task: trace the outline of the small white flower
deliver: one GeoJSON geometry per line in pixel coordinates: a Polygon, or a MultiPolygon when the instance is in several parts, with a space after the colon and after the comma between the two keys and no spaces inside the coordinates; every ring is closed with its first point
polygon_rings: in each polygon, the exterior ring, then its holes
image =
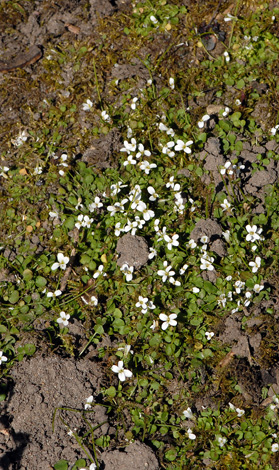
{"type": "Polygon", "coordinates": [[[225,175],[227,173],[229,175],[233,175],[233,173],[234,173],[232,169],[229,169],[231,165],[231,162],[229,161],[227,161],[224,166],[221,166],[220,169],[220,173],[221,175],[225,175]]]}
{"type": "Polygon", "coordinates": [[[127,282],[131,281],[133,279],[133,275],[134,267],[129,265],[125,263],[125,264],[122,265],[120,269],[124,274],[127,282]]]}
{"type": "Polygon", "coordinates": [[[180,269],[179,274],[182,275],[183,275],[188,268],[189,266],[188,264],[184,264],[180,269]]]}
{"type": "Polygon", "coordinates": [[[60,290],[56,290],[54,293],[50,292],[47,293],[47,297],[49,298],[56,297],[60,296],[62,293],[62,291],[60,290]]]}
{"type": "Polygon", "coordinates": [[[214,335],[214,332],[205,332],[205,335],[208,341],[210,341],[214,335]]]}
{"type": "Polygon", "coordinates": [[[126,166],[129,164],[132,165],[134,165],[138,162],[132,157],[134,156],[130,155],[126,158],[128,159],[124,161],[123,165],[126,166]]]}
{"type": "Polygon", "coordinates": [[[190,239],[187,245],[188,247],[192,249],[196,248],[197,244],[193,239],[190,239]]]}
{"type": "Polygon", "coordinates": [[[190,440],[194,440],[196,439],[196,435],[192,432],[191,428],[188,428],[187,433],[190,440]]]}
{"type": "Polygon", "coordinates": [[[229,13],[228,12],[226,17],[224,17],[224,21],[227,22],[234,20],[237,20],[237,17],[233,16],[229,13]]]}
{"type": "Polygon", "coordinates": [[[108,113],[104,110],[104,111],[101,112],[101,115],[102,119],[106,122],[111,122],[111,119],[108,113]]]}
{"type": "Polygon", "coordinates": [[[227,199],[224,199],[223,203],[221,203],[222,210],[223,212],[227,210],[230,210],[231,206],[231,205],[228,201],[227,199]]]}
{"type": "Polygon", "coordinates": [[[224,237],[227,243],[229,243],[230,239],[230,231],[228,230],[224,231],[226,232],[222,232],[222,234],[224,237]]]}
{"type": "Polygon", "coordinates": [[[129,353],[132,354],[134,354],[134,352],[131,348],[131,345],[126,345],[123,347],[119,347],[118,350],[120,351],[124,351],[123,355],[125,356],[123,357],[127,357],[129,353]]]}
{"type": "Polygon", "coordinates": [[[235,102],[236,105],[239,106],[241,105],[241,101],[238,99],[236,99],[235,102]]]}
{"type": "Polygon", "coordinates": [[[39,166],[35,168],[33,173],[34,175],[38,175],[42,174],[43,168],[40,166],[39,166]]]}
{"type": "Polygon", "coordinates": [[[152,15],[150,16],[150,20],[153,24],[157,24],[158,22],[158,21],[154,15],[152,15]]]}
{"type": "Polygon", "coordinates": [[[111,195],[114,196],[122,190],[120,189],[128,186],[126,185],[124,185],[120,182],[122,181],[120,181],[116,183],[111,185],[110,187],[111,191],[111,195]]]}
{"type": "Polygon", "coordinates": [[[149,174],[151,170],[152,169],[157,167],[157,165],[153,163],[147,162],[149,161],[144,160],[144,161],[140,163],[140,169],[144,171],[146,173],[144,174],[149,174]]]}
{"type": "Polygon", "coordinates": [[[260,291],[264,289],[264,286],[258,285],[260,284],[255,284],[253,288],[254,292],[259,293],[260,293],[260,291]]]}
{"type": "Polygon", "coordinates": [[[223,113],[222,112],[223,117],[229,116],[228,115],[230,112],[230,108],[229,107],[225,107],[225,109],[223,113]]]}
{"type": "Polygon", "coordinates": [[[62,270],[66,270],[67,265],[69,261],[69,257],[65,256],[61,253],[58,253],[57,258],[58,262],[57,262],[52,265],[51,270],[55,270],[59,268],[59,266],[62,270]]]}
{"type": "Polygon", "coordinates": [[[88,111],[92,108],[93,104],[93,102],[89,99],[87,99],[85,103],[82,104],[82,108],[84,111],[88,111]]]}
{"type": "Polygon", "coordinates": [[[133,110],[135,110],[137,106],[136,104],[138,100],[138,99],[139,98],[135,97],[130,101],[132,101],[131,108],[133,110]]]}
{"type": "Polygon", "coordinates": [[[187,408],[187,409],[183,411],[183,414],[185,418],[189,419],[193,419],[194,416],[190,407],[187,408]]]}
{"type": "Polygon", "coordinates": [[[206,120],[207,122],[210,118],[210,116],[206,114],[207,115],[205,115],[200,119],[202,120],[198,122],[198,127],[202,129],[204,127],[206,120]]]}
{"type": "Polygon", "coordinates": [[[90,212],[92,212],[96,209],[103,207],[103,204],[101,202],[100,197],[96,196],[94,199],[94,202],[90,204],[89,205],[88,207],[90,212]]]}
{"type": "Polygon", "coordinates": [[[203,235],[200,239],[201,243],[206,244],[208,243],[209,239],[206,235],[203,235]]]}
{"type": "Polygon", "coordinates": [[[171,150],[174,146],[175,145],[173,141],[171,141],[167,143],[162,149],[162,153],[168,155],[171,159],[175,154],[175,152],[171,150]]]}
{"type": "Polygon", "coordinates": [[[170,78],[169,81],[170,88],[173,90],[175,88],[174,83],[174,79],[172,78],[170,78]]]}
{"type": "Polygon", "coordinates": [[[221,437],[221,436],[217,438],[218,443],[220,447],[223,447],[227,441],[227,438],[225,437],[221,437]]]}
{"type": "Polygon", "coordinates": [[[230,61],[230,57],[228,52],[226,50],[223,55],[224,55],[226,62],[229,62],[230,61]]]}
{"type": "Polygon", "coordinates": [[[84,408],[85,410],[90,409],[94,399],[93,395],[89,396],[86,400],[86,405],[85,403],[84,408]]]}
{"type": "Polygon", "coordinates": [[[257,240],[261,240],[261,238],[259,234],[262,232],[262,229],[260,229],[255,225],[252,226],[248,225],[247,224],[246,229],[248,233],[246,236],[246,240],[249,241],[254,242],[257,240]]]}
{"type": "Polygon", "coordinates": [[[177,151],[182,151],[182,149],[185,153],[189,154],[191,153],[191,149],[188,147],[193,144],[193,141],[187,141],[185,144],[182,140],[178,139],[176,144],[175,149],[177,151]]]}
{"type": "Polygon", "coordinates": [[[137,303],[136,302],[136,307],[139,308],[141,308],[141,312],[145,314],[147,312],[148,306],[147,308],[148,298],[145,298],[141,296],[139,296],[139,299],[137,303]]]}
{"type": "Polygon", "coordinates": [[[57,320],[58,323],[64,326],[66,326],[70,323],[68,321],[70,317],[70,315],[65,313],[66,312],[62,311],[60,312],[60,316],[57,320]]]}
{"type": "Polygon", "coordinates": [[[273,445],[272,443],[271,450],[273,452],[278,452],[279,447],[278,443],[274,443],[273,445]]]}
{"type": "Polygon", "coordinates": [[[149,150],[145,150],[143,145],[140,143],[138,146],[138,151],[136,155],[137,160],[138,159],[142,157],[144,155],[149,157],[150,155],[151,157],[151,152],[149,150]]]}
{"type": "Polygon", "coordinates": [[[211,264],[214,262],[214,258],[212,257],[210,257],[204,254],[202,258],[201,259],[201,264],[200,269],[205,270],[212,271],[214,270],[214,266],[211,264]]]}
{"type": "Polygon", "coordinates": [[[99,267],[98,267],[96,272],[94,273],[93,278],[96,279],[102,274],[103,274],[104,265],[103,267],[103,265],[99,265],[99,267]]]}
{"type": "Polygon", "coordinates": [[[175,271],[172,271],[172,267],[170,264],[168,267],[167,261],[164,261],[163,265],[165,269],[161,270],[158,271],[157,274],[162,277],[162,281],[164,282],[168,279],[166,278],[173,276],[175,273],[175,271]]]}
{"type": "Polygon", "coordinates": [[[169,327],[167,326],[175,326],[177,325],[177,321],[175,319],[177,318],[177,314],[172,314],[168,315],[164,314],[160,314],[159,317],[162,322],[163,320],[162,329],[165,330],[169,327]]]}
{"type": "Polygon", "coordinates": [[[128,141],[124,141],[124,146],[120,151],[129,153],[132,152],[136,151],[137,144],[135,138],[132,138],[130,144],[128,141]]]}
{"type": "Polygon", "coordinates": [[[0,351],[0,364],[1,366],[2,362],[6,362],[8,360],[6,356],[3,355],[3,351],[0,351]]]}
{"type": "Polygon", "coordinates": [[[179,246],[179,242],[178,241],[179,235],[175,234],[171,237],[167,235],[164,235],[164,240],[167,242],[167,246],[169,250],[172,250],[172,247],[175,246],[179,246]]]}
{"type": "Polygon", "coordinates": [[[156,192],[154,188],[151,186],[150,185],[147,189],[148,193],[150,194],[149,199],[149,200],[154,201],[155,201],[159,196],[156,192]]]}
{"type": "Polygon", "coordinates": [[[133,376],[132,372],[126,369],[124,369],[123,365],[123,361],[119,361],[117,366],[115,365],[112,366],[111,370],[119,375],[118,376],[118,377],[120,381],[125,381],[126,378],[129,378],[133,376]]]}
{"type": "Polygon", "coordinates": [[[152,259],[157,256],[157,253],[156,248],[155,250],[152,246],[150,249],[149,247],[149,252],[150,252],[148,256],[149,259],[152,259]]]}
{"type": "Polygon", "coordinates": [[[255,273],[257,272],[261,265],[261,259],[258,255],[255,259],[255,262],[249,262],[249,266],[253,267],[252,268],[252,272],[255,273]]]}
{"type": "Polygon", "coordinates": [[[276,126],[271,129],[271,133],[274,137],[275,136],[279,127],[279,124],[276,125],[276,126]]]}

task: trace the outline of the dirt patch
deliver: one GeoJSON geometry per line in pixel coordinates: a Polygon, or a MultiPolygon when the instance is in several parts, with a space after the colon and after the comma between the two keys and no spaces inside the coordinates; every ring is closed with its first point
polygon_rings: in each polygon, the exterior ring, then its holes
{"type": "MultiPolygon", "coordinates": [[[[54,356],[36,357],[26,360],[14,367],[11,373],[14,383],[10,390],[10,398],[1,405],[0,444],[1,451],[0,469],[7,470],[49,470],[59,459],[66,459],[71,467],[78,458],[85,458],[84,452],[79,446],[74,438],[68,434],[70,430],[78,433],[84,429],[85,423],[82,417],[87,398],[93,395],[93,403],[90,410],[86,414],[86,418],[92,426],[101,425],[94,434],[95,439],[105,434],[113,438],[116,432],[115,428],[109,424],[105,407],[96,404],[95,400],[99,395],[102,376],[100,368],[94,363],[89,360],[76,361],[70,358],[65,359],[54,356]],[[61,415],[69,427],[62,423],[57,412],[53,432],[52,423],[54,412],[57,407],[78,410],[72,411],[63,410],[61,415]]],[[[103,461],[102,468],[109,470],[115,468],[139,470],[143,468],[154,470],[159,468],[156,458],[151,449],[143,444],[136,442],[119,450],[107,451],[102,455],[98,455],[99,463],[103,461]]]]}

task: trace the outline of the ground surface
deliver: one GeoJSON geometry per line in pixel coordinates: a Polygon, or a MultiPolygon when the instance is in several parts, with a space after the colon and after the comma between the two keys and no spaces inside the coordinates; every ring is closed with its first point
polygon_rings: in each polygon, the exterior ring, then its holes
{"type": "MultiPolygon", "coordinates": [[[[79,361],[50,352],[47,346],[39,346],[41,341],[47,343],[47,339],[42,332],[48,321],[37,319],[34,325],[37,336],[35,340],[39,352],[33,357],[14,365],[7,380],[9,398],[3,402],[0,421],[0,468],[4,470],[50,470],[58,460],[65,459],[72,465],[79,458],[84,458],[84,452],[68,434],[69,429],[56,417],[52,431],[53,412],[57,406],[83,410],[84,399],[92,395],[97,403],[101,387],[109,382],[94,347],[90,346],[87,356],[79,361]]],[[[41,59],[7,76],[0,73],[0,81],[8,88],[2,97],[0,121],[2,146],[6,152],[2,165],[18,165],[18,154],[9,143],[18,133],[45,116],[42,104],[44,99],[53,101],[63,98],[66,88],[79,80],[81,90],[84,85],[82,78],[84,63],[80,62],[78,70],[68,65],[63,70],[63,58],[61,54],[62,73],[57,89],[55,75],[46,62],[45,53],[51,54],[51,48],[74,44],[77,38],[90,43],[93,51],[99,36],[95,30],[99,18],[111,16],[111,28],[118,12],[130,13],[131,5],[129,1],[85,0],[59,0],[55,2],[24,2],[24,13],[7,3],[0,16],[1,29],[6,31],[0,35],[1,60],[8,64],[24,55],[30,46],[37,45],[43,54],[41,59]],[[39,110],[37,115],[30,116],[29,106],[39,110]]],[[[263,345],[273,341],[263,315],[267,308],[278,309],[278,294],[250,309],[245,332],[242,327],[243,311],[221,321],[215,333],[219,340],[231,348],[231,356],[227,358],[228,363],[234,356],[237,378],[246,404],[257,405],[261,400],[261,389],[266,386],[269,397],[279,390],[279,370],[274,360],[272,365],[262,360],[263,345]]],[[[260,214],[264,211],[262,203],[266,194],[266,188],[279,180],[279,162],[271,159],[264,171],[252,172],[253,164],[259,161],[258,155],[264,155],[270,151],[278,153],[278,143],[262,137],[260,142],[245,142],[239,158],[246,169],[239,189],[247,196],[257,196],[259,202],[252,209],[254,214],[260,214]]],[[[75,148],[76,159],[100,169],[113,168],[118,164],[114,160],[116,153],[122,145],[118,131],[115,127],[104,137],[80,144],[75,123],[68,132],[68,148],[75,148]]],[[[126,470],[159,469],[159,464],[154,450],[137,440],[126,448],[123,435],[123,447],[105,452],[98,456],[101,468],[126,470]]],[[[126,78],[134,80],[134,89],[140,89],[149,77],[147,69],[142,66],[141,59],[149,54],[151,59],[166,50],[170,42],[168,35],[163,35],[138,52],[138,58],[131,66],[128,61],[103,74],[102,93],[108,103],[111,99],[107,83],[113,78],[120,80],[126,78]]],[[[208,172],[202,181],[206,185],[214,181],[217,194],[225,189],[218,169],[227,161],[222,152],[220,140],[216,137],[211,137],[201,152],[196,154],[208,172]]],[[[119,255],[118,264],[128,263],[138,269],[147,263],[148,255],[145,239],[126,235],[118,241],[116,250],[119,255]]],[[[197,242],[201,235],[206,235],[212,242],[211,250],[221,257],[226,255],[225,243],[222,239],[222,228],[210,218],[197,224],[190,236],[197,242]]],[[[100,434],[115,435],[115,423],[103,406],[98,406],[87,416],[92,426],[102,425],[100,434]]],[[[77,349],[82,350],[87,340],[82,325],[77,320],[69,326],[69,334],[77,349]]],[[[42,210],[38,196],[42,186],[47,193],[58,194],[58,186],[55,181],[47,182],[42,174],[36,181],[37,209],[42,210]]],[[[28,246],[29,253],[39,254],[49,247],[48,242],[33,235],[28,246]]],[[[255,116],[265,132],[267,120],[271,115],[263,100],[255,111],[255,116]]],[[[79,413],[63,410],[63,419],[75,429],[84,426],[79,413]]],[[[212,95],[210,89],[206,95],[189,102],[194,112],[201,106],[205,109],[212,105],[212,95]]],[[[197,409],[214,404],[217,391],[213,386],[196,404],[197,409]]],[[[178,62],[182,69],[191,55],[179,48],[171,59],[178,62]]],[[[17,253],[7,246],[2,255],[12,262],[17,253]]],[[[265,86],[255,81],[252,85],[260,97],[265,95],[265,86]]],[[[10,272],[1,271],[1,282],[13,282],[10,272]]],[[[30,161],[24,166],[29,170],[37,166],[36,158],[30,153],[30,161]]],[[[79,125],[86,127],[92,125],[80,114],[79,125]]],[[[208,281],[215,282],[214,274],[209,272],[204,276],[208,281]]],[[[209,18],[215,12],[209,1],[207,13],[209,18]]],[[[49,234],[54,228],[49,221],[44,227],[49,234]]],[[[120,49],[125,37],[113,46],[120,49]]],[[[23,243],[24,239],[18,226],[19,241],[23,243]]],[[[1,202],[3,208],[6,203],[4,193],[1,202]]],[[[110,339],[104,338],[104,345],[110,344],[110,339]]],[[[2,234],[3,238],[8,235],[3,227],[2,234]]],[[[214,105],[221,104],[215,96],[214,105]]],[[[240,132],[237,138],[245,140],[240,132]]],[[[234,90],[228,90],[228,94],[234,94],[234,90]]]]}

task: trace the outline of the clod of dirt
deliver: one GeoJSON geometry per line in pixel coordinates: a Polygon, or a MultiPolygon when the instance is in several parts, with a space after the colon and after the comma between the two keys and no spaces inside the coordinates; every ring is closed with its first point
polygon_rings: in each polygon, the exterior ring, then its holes
{"type": "Polygon", "coordinates": [[[102,459],[105,465],[105,470],[114,470],[117,468],[123,470],[159,470],[159,465],[157,460],[154,454],[150,448],[144,444],[136,441],[128,446],[122,451],[117,450],[110,452],[104,452],[102,455],[102,459]]]}
{"type": "MultiPolygon", "coordinates": [[[[207,236],[210,242],[212,243],[222,237],[222,229],[220,225],[215,221],[211,219],[207,219],[203,220],[199,220],[192,231],[189,238],[194,239],[195,242],[199,242],[202,236],[207,236]]],[[[218,252],[221,248],[219,245],[213,245],[216,249],[216,246],[217,246],[218,252]]],[[[212,246],[209,248],[214,251],[212,246]]]]}
{"type": "Polygon", "coordinates": [[[121,147],[120,134],[118,130],[112,129],[107,135],[103,136],[98,139],[93,140],[91,145],[85,152],[81,159],[84,162],[88,163],[89,166],[94,166],[97,168],[103,169],[108,168],[113,166],[113,155],[119,152],[121,147]]]}
{"type": "Polygon", "coordinates": [[[130,266],[134,266],[137,270],[148,262],[148,257],[149,253],[147,241],[143,237],[139,236],[133,236],[128,233],[121,237],[118,241],[116,249],[117,253],[120,255],[117,261],[117,265],[121,266],[126,263],[130,266]]]}
{"type": "MultiPolygon", "coordinates": [[[[87,398],[98,390],[101,378],[101,374],[97,366],[88,361],[76,362],[72,359],[64,359],[54,356],[34,357],[19,364],[13,368],[11,374],[15,384],[13,390],[10,390],[9,404],[1,403],[1,420],[9,436],[0,434],[0,445],[2,452],[0,459],[0,468],[7,470],[49,470],[59,459],[66,459],[72,466],[78,458],[85,458],[83,452],[74,439],[67,435],[68,430],[57,416],[53,433],[52,428],[52,419],[56,407],[68,407],[83,410],[87,398]]],[[[63,417],[72,429],[79,428],[84,425],[80,413],[68,412],[63,412],[63,417]]],[[[94,425],[103,421],[103,414],[98,422],[98,417],[94,416],[94,425]]],[[[93,414],[88,414],[89,419],[93,419],[93,414]]]]}

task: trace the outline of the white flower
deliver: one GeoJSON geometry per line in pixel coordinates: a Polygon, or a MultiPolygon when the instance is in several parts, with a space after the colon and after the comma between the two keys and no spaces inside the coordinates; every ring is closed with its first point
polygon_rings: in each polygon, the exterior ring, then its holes
{"type": "Polygon", "coordinates": [[[221,114],[225,117],[229,114],[230,110],[230,108],[229,107],[225,107],[225,109],[223,113],[221,114]]]}
{"type": "Polygon", "coordinates": [[[101,202],[100,197],[96,196],[94,199],[94,202],[90,204],[89,205],[88,207],[90,212],[93,212],[95,209],[100,208],[104,205],[100,202],[100,200],[101,202]]]}
{"type": "Polygon", "coordinates": [[[149,252],[150,252],[148,256],[149,259],[152,259],[157,256],[157,253],[156,248],[155,250],[152,246],[150,249],[149,247],[149,252]]]}
{"type": "Polygon", "coordinates": [[[168,142],[162,149],[162,152],[163,154],[167,154],[169,157],[173,157],[175,154],[175,152],[171,151],[171,148],[174,147],[175,143],[172,141],[168,142]]]}
{"type": "Polygon", "coordinates": [[[9,167],[6,166],[2,167],[0,165],[0,176],[1,176],[6,179],[9,177],[5,174],[9,171],[9,167]]]}
{"type": "Polygon", "coordinates": [[[224,21],[227,22],[234,20],[237,20],[237,17],[233,16],[229,13],[228,12],[226,17],[224,17],[224,21]]]}
{"type": "Polygon", "coordinates": [[[86,400],[86,405],[85,403],[84,408],[85,410],[90,409],[93,401],[94,399],[92,394],[91,396],[89,396],[86,400]]]}
{"type": "Polygon", "coordinates": [[[175,326],[177,325],[177,321],[175,319],[177,318],[177,314],[172,314],[168,315],[161,313],[159,316],[160,320],[163,321],[162,328],[164,330],[165,330],[169,327],[167,326],[175,326]]]}
{"type": "Polygon", "coordinates": [[[111,122],[111,119],[107,112],[105,110],[101,112],[101,115],[102,119],[106,122],[111,122]]]}
{"type": "Polygon", "coordinates": [[[277,134],[276,133],[279,127],[279,124],[276,125],[276,126],[271,129],[271,133],[273,136],[277,134]]]}
{"type": "Polygon", "coordinates": [[[138,151],[136,155],[137,160],[138,159],[142,157],[144,155],[149,157],[150,155],[151,157],[151,152],[149,150],[145,150],[143,145],[140,143],[138,146],[138,151]]]}
{"type": "Polygon", "coordinates": [[[252,294],[250,292],[246,292],[245,294],[245,298],[248,299],[244,301],[244,306],[247,307],[250,305],[250,300],[247,300],[252,297],[252,294]]]}
{"type": "Polygon", "coordinates": [[[3,351],[0,351],[0,364],[1,366],[2,362],[6,362],[7,361],[7,357],[3,355],[3,351]]]}
{"type": "Polygon", "coordinates": [[[224,437],[218,437],[217,440],[220,447],[223,447],[227,441],[228,440],[224,437]]]}
{"type": "Polygon", "coordinates": [[[221,204],[222,210],[223,212],[230,209],[231,208],[231,204],[229,203],[227,199],[224,199],[223,203],[221,204]]]}
{"type": "Polygon", "coordinates": [[[38,174],[36,175],[42,174],[43,168],[40,166],[39,166],[35,168],[33,173],[34,175],[38,174]]]}
{"type": "Polygon", "coordinates": [[[129,164],[132,165],[134,165],[138,162],[132,157],[134,156],[130,155],[126,158],[128,159],[124,161],[123,165],[126,166],[129,164]]]}
{"type": "Polygon", "coordinates": [[[178,241],[179,235],[175,234],[171,237],[167,236],[169,235],[164,235],[164,239],[167,243],[167,246],[169,250],[172,250],[172,247],[175,246],[179,246],[179,242],[178,241]]]}
{"type": "Polygon", "coordinates": [[[227,161],[224,166],[221,166],[220,169],[220,173],[221,175],[225,175],[227,173],[229,175],[233,175],[233,170],[229,169],[231,165],[231,162],[229,161],[227,161]]]}
{"type": "Polygon", "coordinates": [[[168,183],[166,183],[166,187],[169,188],[169,187],[173,189],[173,190],[177,192],[178,191],[180,191],[180,184],[176,183],[175,185],[174,180],[174,176],[171,176],[168,183]]]}
{"type": "Polygon", "coordinates": [[[146,173],[144,174],[149,174],[151,169],[156,168],[157,166],[157,165],[153,163],[149,163],[148,161],[144,160],[144,161],[140,163],[140,169],[144,171],[146,173]]]}
{"type": "Polygon", "coordinates": [[[228,230],[224,231],[226,232],[222,232],[222,234],[224,237],[227,243],[229,243],[230,239],[230,231],[228,230]]]}
{"type": "Polygon", "coordinates": [[[235,102],[236,105],[239,106],[241,105],[241,101],[238,99],[236,99],[235,102]]]}
{"type": "Polygon", "coordinates": [[[155,16],[151,15],[150,17],[150,21],[154,24],[157,24],[158,22],[158,21],[155,16]]]}
{"type": "Polygon", "coordinates": [[[54,218],[52,219],[56,218],[59,218],[59,215],[57,211],[50,211],[49,214],[50,218],[54,218]]]}
{"type": "Polygon", "coordinates": [[[264,286],[258,285],[260,284],[255,284],[253,288],[254,292],[259,293],[260,293],[261,290],[264,289],[264,286]]]}
{"type": "Polygon", "coordinates": [[[201,259],[201,264],[200,269],[204,270],[213,271],[214,269],[214,268],[212,264],[214,262],[214,258],[213,257],[209,257],[205,253],[201,259]]]}
{"type": "Polygon", "coordinates": [[[56,297],[60,296],[62,293],[62,291],[60,290],[56,290],[54,293],[50,292],[47,293],[47,297],[49,298],[56,297]]]}
{"type": "Polygon", "coordinates": [[[261,238],[259,234],[262,232],[262,229],[257,227],[256,225],[251,226],[247,224],[246,229],[248,233],[246,236],[246,240],[249,241],[254,242],[257,240],[261,240],[261,238]]]}
{"type": "Polygon", "coordinates": [[[201,243],[206,244],[208,243],[209,239],[206,235],[203,235],[200,239],[201,243]]]}
{"type": "Polygon", "coordinates": [[[119,347],[118,350],[120,351],[124,351],[123,355],[125,356],[123,357],[127,357],[129,353],[132,354],[134,354],[134,352],[131,348],[131,345],[126,345],[123,347],[119,347]]]}
{"type": "Polygon", "coordinates": [[[194,440],[196,439],[196,435],[192,432],[191,428],[188,428],[187,433],[190,440],[194,440]]]}
{"type": "Polygon", "coordinates": [[[205,332],[205,335],[208,341],[210,341],[214,335],[214,332],[205,332]]]}
{"type": "Polygon", "coordinates": [[[226,62],[229,62],[230,61],[230,57],[228,52],[226,50],[223,55],[224,55],[226,62]]]}
{"type": "Polygon", "coordinates": [[[151,186],[150,185],[147,189],[147,190],[150,195],[149,200],[154,201],[160,196],[156,193],[156,192],[154,188],[151,186]]]}
{"type": "Polygon", "coordinates": [[[60,316],[57,320],[58,323],[64,326],[67,326],[69,322],[68,321],[70,317],[70,315],[65,313],[66,312],[62,311],[60,312],[60,316]]]}
{"type": "Polygon", "coordinates": [[[136,104],[138,100],[138,99],[139,98],[135,97],[130,101],[132,101],[131,108],[133,110],[137,109],[136,108],[136,104]]]}
{"type": "Polygon", "coordinates": [[[103,271],[104,267],[105,266],[101,265],[96,269],[98,270],[94,273],[93,278],[96,279],[102,274],[103,274],[103,271]]]}
{"type": "Polygon", "coordinates": [[[272,443],[271,450],[273,452],[277,452],[279,448],[279,447],[278,443],[274,443],[273,445],[272,443]]]}
{"type": "Polygon", "coordinates": [[[132,138],[130,144],[128,141],[124,141],[124,147],[119,151],[130,153],[130,152],[134,152],[136,150],[136,146],[137,146],[135,138],[132,138]]]}
{"type": "Polygon", "coordinates": [[[132,266],[130,266],[126,263],[122,265],[120,269],[124,274],[127,282],[131,281],[133,279],[133,275],[134,267],[132,266]]]}
{"type": "Polygon", "coordinates": [[[189,266],[188,264],[184,264],[180,269],[179,274],[182,275],[183,275],[188,268],[189,266]]]}
{"type": "Polygon", "coordinates": [[[173,90],[175,88],[174,83],[174,79],[172,78],[170,78],[169,81],[170,88],[173,90]]]}
{"type": "Polygon", "coordinates": [[[199,293],[200,291],[200,289],[196,287],[193,287],[192,292],[195,293],[199,293]]]}
{"type": "Polygon", "coordinates": [[[118,376],[118,377],[120,381],[125,381],[126,378],[129,378],[133,376],[132,372],[126,369],[124,369],[123,365],[123,361],[119,361],[117,366],[115,365],[112,366],[111,370],[119,375],[118,376]]]}
{"type": "Polygon", "coordinates": [[[204,127],[206,120],[207,122],[210,118],[210,116],[206,114],[206,115],[203,116],[201,120],[201,121],[198,122],[198,127],[202,129],[204,127]]]}
{"type": "Polygon", "coordinates": [[[191,153],[191,149],[188,147],[193,144],[193,141],[187,141],[185,144],[182,140],[178,139],[176,144],[175,149],[177,151],[182,151],[182,149],[185,153],[189,154],[191,153]]]}
{"type": "Polygon", "coordinates": [[[184,417],[189,419],[193,419],[194,416],[190,407],[187,408],[187,409],[183,411],[183,413],[184,417]]]}
{"type": "Polygon", "coordinates": [[[255,259],[255,262],[249,262],[249,266],[253,267],[252,268],[252,272],[255,273],[257,272],[261,265],[261,259],[258,255],[255,259]]]}
{"type": "Polygon", "coordinates": [[[196,243],[193,239],[190,239],[187,245],[188,247],[192,249],[196,248],[197,244],[196,243]]]}
{"type": "Polygon", "coordinates": [[[18,147],[19,146],[23,144],[28,138],[29,137],[26,131],[25,130],[21,132],[20,132],[16,139],[12,140],[12,143],[16,146],[18,147]]]}
{"type": "Polygon", "coordinates": [[[148,309],[147,305],[148,301],[148,298],[145,298],[141,296],[139,296],[139,299],[137,303],[136,302],[136,307],[141,308],[141,312],[144,314],[146,313],[148,309]]]}
{"type": "Polygon", "coordinates": [[[140,201],[137,206],[137,210],[140,212],[142,212],[144,220],[147,221],[154,217],[155,215],[154,211],[150,209],[147,208],[146,204],[142,201],[140,201]]]}
{"type": "Polygon", "coordinates": [[[227,301],[226,296],[224,293],[222,293],[217,300],[218,305],[220,305],[221,304],[224,308],[225,306],[227,301]]]}
{"type": "Polygon", "coordinates": [[[61,253],[58,253],[57,258],[58,262],[57,262],[52,265],[51,270],[55,270],[59,268],[59,266],[62,270],[66,270],[67,265],[69,261],[69,257],[65,256],[61,253]]]}
{"type": "Polygon", "coordinates": [[[84,111],[89,111],[92,107],[93,106],[93,102],[89,99],[87,99],[85,103],[82,104],[82,107],[84,111]]]}
{"type": "Polygon", "coordinates": [[[122,190],[120,189],[128,186],[126,185],[124,185],[120,182],[122,181],[120,181],[116,183],[111,185],[110,187],[111,191],[111,195],[114,196],[122,190]]]}
{"type": "Polygon", "coordinates": [[[172,266],[170,264],[168,267],[167,261],[164,261],[163,265],[165,269],[161,270],[160,270],[156,273],[160,276],[162,276],[162,280],[164,283],[167,279],[169,277],[173,276],[175,273],[175,271],[170,271],[172,270],[172,266]]]}
{"type": "Polygon", "coordinates": [[[239,280],[234,283],[235,290],[237,294],[240,294],[242,289],[243,289],[245,285],[246,284],[242,281],[239,280]]]}

